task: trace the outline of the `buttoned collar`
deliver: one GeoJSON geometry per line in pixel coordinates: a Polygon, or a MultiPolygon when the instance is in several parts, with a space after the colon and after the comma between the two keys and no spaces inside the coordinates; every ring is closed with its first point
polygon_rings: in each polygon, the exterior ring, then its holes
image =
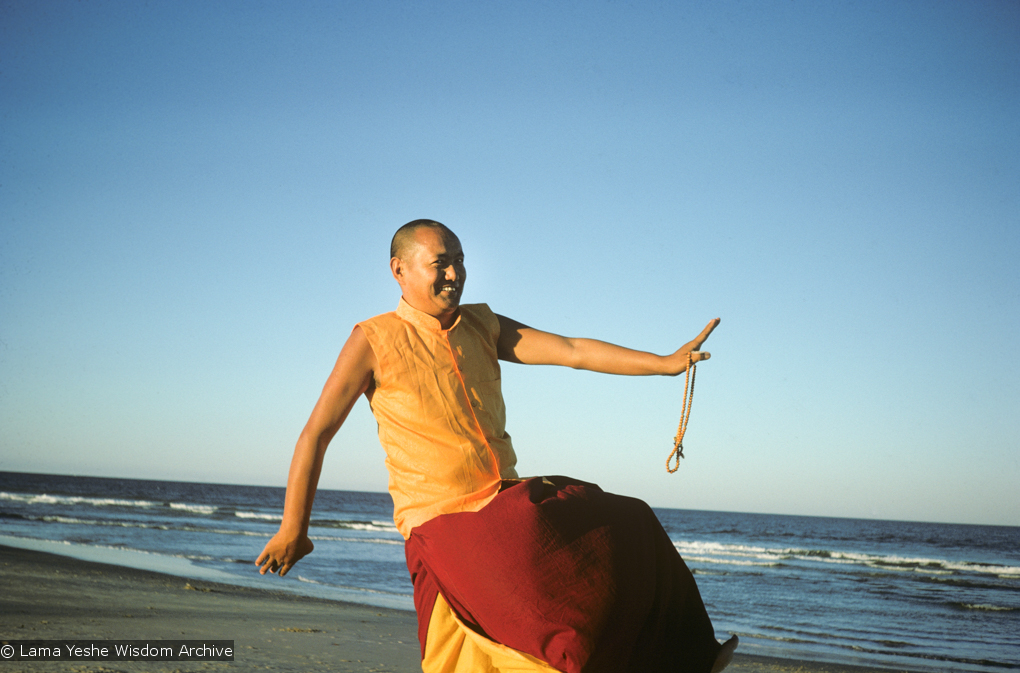
{"type": "Polygon", "coordinates": [[[415,308],[408,304],[401,296],[396,312],[400,318],[418,327],[432,332],[441,333],[454,329],[460,322],[461,316],[459,307],[454,323],[448,330],[443,330],[440,322],[437,318],[415,308]]]}

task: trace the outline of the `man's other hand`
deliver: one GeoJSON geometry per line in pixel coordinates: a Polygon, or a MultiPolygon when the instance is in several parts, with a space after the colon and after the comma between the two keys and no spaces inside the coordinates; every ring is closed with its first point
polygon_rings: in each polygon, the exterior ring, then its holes
{"type": "Polygon", "coordinates": [[[260,569],[260,574],[275,573],[282,577],[302,558],[313,551],[314,546],[310,539],[304,534],[296,537],[289,535],[285,535],[281,530],[267,544],[255,563],[260,569]]]}

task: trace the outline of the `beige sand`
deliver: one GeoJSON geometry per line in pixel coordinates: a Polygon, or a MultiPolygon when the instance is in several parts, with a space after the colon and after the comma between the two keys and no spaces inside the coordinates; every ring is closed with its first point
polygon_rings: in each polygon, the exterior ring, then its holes
{"type": "MultiPolygon", "coordinates": [[[[295,596],[279,591],[250,589],[83,561],[44,553],[0,546],[0,640],[53,639],[234,639],[236,650],[234,662],[0,662],[0,673],[19,671],[134,672],[214,671],[375,672],[415,673],[420,670],[414,613],[295,596]]],[[[858,673],[881,670],[745,656],[738,653],[729,670],[739,673],[858,673]]],[[[276,577],[266,580],[270,588],[276,577]]]]}

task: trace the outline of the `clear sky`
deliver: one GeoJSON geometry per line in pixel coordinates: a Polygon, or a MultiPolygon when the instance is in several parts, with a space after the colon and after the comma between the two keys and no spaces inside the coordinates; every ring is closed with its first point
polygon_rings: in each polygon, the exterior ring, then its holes
{"type": "MultiPolygon", "coordinates": [[[[0,0],[0,470],[282,485],[297,436],[354,322],[395,308],[400,293],[387,268],[389,238],[400,224],[419,217],[439,219],[459,234],[468,257],[465,302],[486,302],[496,311],[541,329],[664,353],[679,347],[716,315],[723,321],[707,345],[714,358],[699,368],[684,462],[675,476],[664,470],[680,413],[683,379],[614,377],[554,368],[503,366],[508,423],[524,474],[569,474],[666,507],[1020,525],[1020,4],[1013,2],[39,2],[0,0]]],[[[330,448],[321,484],[330,488],[385,491],[386,475],[371,413],[362,400],[330,448]]]]}

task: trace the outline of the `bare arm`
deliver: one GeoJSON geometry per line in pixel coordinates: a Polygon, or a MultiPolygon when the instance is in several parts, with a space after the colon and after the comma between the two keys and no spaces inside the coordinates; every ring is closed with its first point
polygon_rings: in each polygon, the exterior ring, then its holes
{"type": "Polygon", "coordinates": [[[299,560],[312,551],[313,545],[307,535],[312,507],[323,460],[328,444],[344,422],[359,396],[369,388],[376,364],[374,354],[362,330],[356,326],[343,348],[316,404],[297,442],[290,468],[282,522],[279,531],[267,544],[255,563],[260,566],[260,574],[278,572],[281,577],[299,560]]]}
{"type": "Polygon", "coordinates": [[[517,363],[558,365],[604,373],[626,375],[667,375],[674,376],[686,371],[689,352],[694,363],[710,358],[710,353],[700,351],[701,346],[720,322],[718,318],[711,321],[698,336],[670,355],[662,356],[591,339],[565,337],[532,328],[503,316],[497,316],[500,323],[500,336],[497,346],[499,359],[517,363]]]}

